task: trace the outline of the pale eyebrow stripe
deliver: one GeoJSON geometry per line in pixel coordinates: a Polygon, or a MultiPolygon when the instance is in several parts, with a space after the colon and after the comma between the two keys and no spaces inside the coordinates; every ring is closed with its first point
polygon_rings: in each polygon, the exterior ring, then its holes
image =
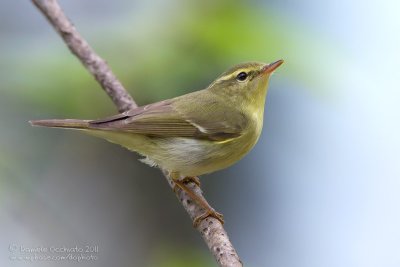
{"type": "Polygon", "coordinates": [[[228,80],[235,76],[237,76],[240,72],[244,72],[248,73],[253,69],[249,68],[241,68],[243,69],[239,69],[234,72],[223,76],[218,79],[219,80],[228,80]]]}

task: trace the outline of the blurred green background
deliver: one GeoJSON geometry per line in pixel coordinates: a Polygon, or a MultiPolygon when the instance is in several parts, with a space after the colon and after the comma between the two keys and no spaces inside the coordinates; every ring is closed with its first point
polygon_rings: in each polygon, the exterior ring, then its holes
{"type": "MultiPolygon", "coordinates": [[[[201,178],[205,194],[215,208],[225,215],[227,232],[246,266],[351,267],[400,267],[400,211],[400,128],[399,87],[400,37],[399,2],[394,0],[320,1],[313,0],[293,1],[182,1],[178,0],[158,1],[71,1],[60,1],[65,11],[91,45],[108,63],[139,104],[145,104],[204,88],[216,77],[233,64],[252,60],[270,62],[282,58],[286,63],[272,76],[265,114],[263,134],[254,150],[234,167],[201,178]]],[[[99,118],[116,113],[114,106],[88,73],[70,53],[55,32],[29,1],[4,0],[0,5],[0,266],[145,266],[152,267],[215,266],[213,259],[160,172],[138,162],[138,156],[112,144],[71,131],[30,127],[27,120],[42,118],[99,118]],[[82,247],[86,245],[99,246],[96,260],[77,263],[73,261],[14,260],[9,257],[22,254],[13,247],[82,247]]]]}

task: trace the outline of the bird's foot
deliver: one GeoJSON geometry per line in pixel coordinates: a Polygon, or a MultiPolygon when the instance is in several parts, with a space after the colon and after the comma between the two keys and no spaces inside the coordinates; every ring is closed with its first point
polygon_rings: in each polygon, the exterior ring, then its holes
{"type": "Polygon", "coordinates": [[[181,179],[177,180],[173,179],[173,180],[175,183],[174,188],[173,186],[173,190],[176,194],[178,191],[178,189],[182,189],[181,186],[180,187],[177,183],[178,180],[181,183],[186,184],[184,185],[191,183],[191,182],[195,184],[199,187],[201,186],[201,184],[199,178],[195,176],[191,177],[185,177],[181,179]]]}
{"type": "Polygon", "coordinates": [[[209,217],[212,217],[216,219],[221,222],[222,226],[224,223],[223,214],[220,213],[211,208],[212,209],[207,209],[203,214],[195,218],[193,222],[193,226],[196,228],[198,227],[201,222],[205,219],[209,217]]]}
{"type": "Polygon", "coordinates": [[[192,177],[185,177],[182,179],[180,180],[184,183],[187,184],[191,182],[195,183],[198,187],[201,187],[200,179],[198,177],[194,176],[192,177]]]}

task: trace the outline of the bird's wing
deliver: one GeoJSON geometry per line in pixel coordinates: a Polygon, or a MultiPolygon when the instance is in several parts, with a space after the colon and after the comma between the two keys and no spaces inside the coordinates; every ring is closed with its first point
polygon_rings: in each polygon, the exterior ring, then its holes
{"type": "Polygon", "coordinates": [[[214,99],[200,95],[193,94],[193,99],[186,98],[177,102],[177,98],[163,101],[133,109],[124,113],[103,119],[88,122],[90,128],[125,131],[155,137],[184,137],[222,141],[235,137],[240,136],[246,125],[246,120],[243,114],[237,111],[229,109],[214,99]]]}

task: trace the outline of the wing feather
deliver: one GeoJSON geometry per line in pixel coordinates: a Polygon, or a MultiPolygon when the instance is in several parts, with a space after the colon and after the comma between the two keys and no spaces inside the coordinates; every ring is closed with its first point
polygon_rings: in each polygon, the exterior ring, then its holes
{"type": "Polygon", "coordinates": [[[178,98],[171,99],[140,107],[131,110],[120,114],[103,119],[90,121],[89,125],[91,128],[123,131],[146,135],[152,137],[184,137],[222,141],[234,137],[240,136],[245,125],[244,116],[239,116],[239,120],[235,122],[230,119],[232,114],[227,114],[226,107],[218,107],[218,103],[214,99],[207,101],[204,97],[198,97],[194,100],[202,102],[195,104],[202,108],[198,110],[192,108],[188,108],[191,101],[177,101],[178,98]]]}

